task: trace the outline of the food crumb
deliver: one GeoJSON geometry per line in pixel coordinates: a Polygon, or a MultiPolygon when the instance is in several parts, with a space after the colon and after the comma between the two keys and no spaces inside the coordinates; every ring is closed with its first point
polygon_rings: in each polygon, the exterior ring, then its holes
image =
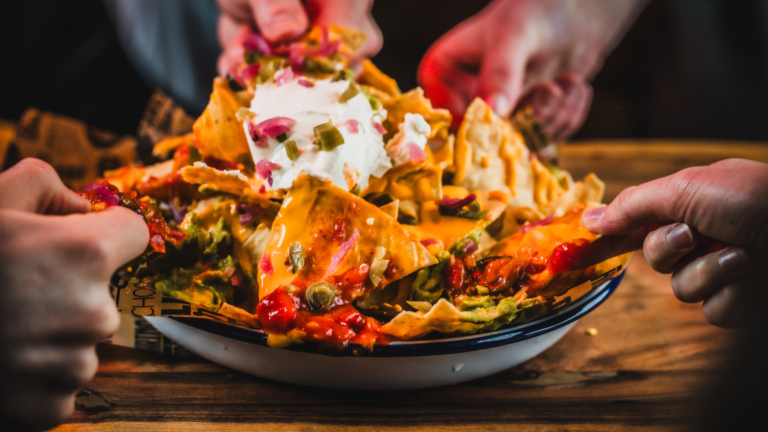
{"type": "Polygon", "coordinates": [[[598,334],[598,330],[595,328],[590,327],[592,328],[588,328],[585,333],[591,336],[595,336],[598,334]]]}

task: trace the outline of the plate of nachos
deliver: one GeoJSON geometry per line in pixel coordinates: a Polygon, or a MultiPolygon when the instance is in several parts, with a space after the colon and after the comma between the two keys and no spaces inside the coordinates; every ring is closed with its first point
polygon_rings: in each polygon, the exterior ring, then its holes
{"type": "Polygon", "coordinates": [[[324,387],[371,389],[417,388],[454,383],[494,373],[533,357],[563,336],[579,318],[596,307],[618,286],[628,255],[579,270],[597,236],[581,226],[581,213],[602,200],[604,185],[593,173],[577,182],[552,162],[550,143],[527,113],[502,120],[479,98],[472,103],[455,131],[450,112],[433,107],[420,88],[402,93],[396,82],[366,60],[357,76],[348,68],[366,35],[336,26],[315,27],[297,42],[272,45],[256,33],[246,39],[243,64],[214,81],[209,103],[190,134],[157,142],[153,154],[166,160],[155,165],[128,167],[113,171],[81,192],[97,211],[116,204],[134,210],[147,220],[151,240],[146,252],[119,271],[113,283],[119,310],[144,317],[162,332],[195,353],[232,368],[281,381],[324,387]]]}

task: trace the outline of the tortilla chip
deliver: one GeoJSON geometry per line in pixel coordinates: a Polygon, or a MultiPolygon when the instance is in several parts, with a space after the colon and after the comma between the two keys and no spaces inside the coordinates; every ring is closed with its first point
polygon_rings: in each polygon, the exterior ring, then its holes
{"type": "Polygon", "coordinates": [[[408,340],[420,337],[430,332],[473,334],[482,331],[494,330],[509,323],[517,317],[519,310],[514,299],[510,297],[503,299],[496,305],[486,297],[486,305],[472,310],[460,310],[446,299],[442,298],[426,312],[421,311],[413,312],[407,311],[401,313],[379,330],[383,333],[391,335],[403,340],[408,340]]]}
{"type": "Polygon", "coordinates": [[[393,199],[427,201],[442,199],[442,170],[439,166],[427,163],[423,164],[417,164],[413,162],[409,162],[390,169],[380,178],[371,176],[368,185],[361,195],[365,197],[371,194],[389,194],[393,199]]]}
{"type": "Polygon", "coordinates": [[[372,289],[383,287],[437,261],[420,243],[412,239],[399,223],[372,204],[327,182],[303,174],[295,182],[285,199],[278,215],[273,224],[270,240],[262,258],[259,274],[260,298],[280,287],[292,284],[300,287],[341,274],[364,263],[371,265],[377,247],[385,247],[384,259],[394,263],[394,272],[386,275],[377,287],[366,286],[365,292],[342,293],[349,301],[366,294],[372,289]],[[305,254],[305,265],[294,274],[289,259],[289,249],[293,243],[299,243],[305,254]],[[343,243],[348,242],[348,253],[339,252],[343,243]],[[333,269],[334,255],[337,263],[333,269]]]}
{"type": "Polygon", "coordinates": [[[404,120],[406,113],[421,114],[425,120],[431,126],[431,133],[428,138],[433,139],[437,137],[447,139],[452,118],[450,112],[446,110],[433,108],[430,100],[425,97],[422,89],[418,87],[406,93],[381,102],[387,113],[387,119],[382,123],[388,132],[384,137],[386,142],[390,139],[399,131],[398,127],[404,120]]]}
{"type": "Polygon", "coordinates": [[[279,205],[269,199],[268,195],[257,192],[261,185],[257,179],[249,179],[237,170],[227,171],[221,171],[208,166],[201,162],[197,162],[192,166],[184,167],[181,171],[181,175],[184,181],[191,184],[200,184],[199,191],[204,192],[212,191],[226,193],[237,196],[243,201],[250,204],[257,204],[266,209],[274,216],[278,212],[279,205]]]}
{"type": "Polygon", "coordinates": [[[510,196],[510,202],[516,206],[533,204],[533,180],[528,150],[522,138],[508,122],[499,118],[485,102],[478,98],[472,102],[466,113],[457,135],[455,147],[455,171],[454,184],[461,185],[470,190],[489,191],[500,191],[510,196]]]}
{"type": "Polygon", "coordinates": [[[362,72],[357,78],[357,82],[379,91],[390,97],[396,97],[402,94],[395,80],[385,74],[380,70],[369,60],[365,60],[362,64],[362,72]]]}
{"type": "MultiPolygon", "coordinates": [[[[557,247],[564,243],[580,239],[584,239],[592,242],[597,239],[597,235],[584,228],[581,222],[581,214],[588,207],[584,205],[576,208],[546,225],[533,227],[526,232],[519,232],[503,239],[490,248],[479,252],[478,259],[501,256],[510,257],[517,263],[513,268],[523,268],[536,257],[547,259],[557,247]]],[[[530,276],[530,282],[526,283],[528,287],[527,296],[534,296],[539,295],[538,291],[544,288],[558,276],[547,267],[542,272],[530,276]]],[[[578,274],[570,276],[577,278],[578,274]]]]}
{"type": "Polygon", "coordinates": [[[156,157],[164,158],[173,151],[182,146],[194,146],[195,137],[193,132],[185,135],[163,139],[155,144],[152,151],[152,155],[156,157]]]}
{"type": "Polygon", "coordinates": [[[214,80],[213,89],[208,105],[203,113],[193,125],[194,138],[198,143],[200,152],[205,156],[209,155],[222,160],[231,161],[237,161],[239,156],[250,152],[241,121],[237,120],[236,114],[239,108],[247,105],[237,99],[224,78],[218,77],[214,80]]]}

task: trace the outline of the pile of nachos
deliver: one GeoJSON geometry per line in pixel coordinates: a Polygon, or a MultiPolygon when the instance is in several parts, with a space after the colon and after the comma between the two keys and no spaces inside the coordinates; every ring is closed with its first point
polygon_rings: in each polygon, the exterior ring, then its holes
{"type": "Polygon", "coordinates": [[[148,223],[151,240],[146,252],[121,269],[136,287],[150,287],[168,296],[211,311],[231,314],[268,334],[268,344],[276,348],[311,340],[330,353],[353,346],[367,350],[392,341],[492,331],[547,314],[553,298],[613,265],[609,263],[574,271],[598,236],[581,226],[581,212],[602,200],[604,185],[593,173],[576,183],[568,173],[540,160],[528,147],[517,123],[499,117],[480,99],[473,101],[455,134],[451,131],[452,117],[448,111],[434,108],[419,87],[403,94],[396,83],[367,60],[357,77],[347,68],[366,35],[337,26],[315,27],[297,42],[273,45],[257,34],[248,36],[242,65],[214,81],[209,104],[194,125],[192,133],[158,142],[153,153],[168,160],[152,166],[128,167],[105,173],[104,179],[81,192],[96,211],[119,204],[140,213],[148,223]]]}

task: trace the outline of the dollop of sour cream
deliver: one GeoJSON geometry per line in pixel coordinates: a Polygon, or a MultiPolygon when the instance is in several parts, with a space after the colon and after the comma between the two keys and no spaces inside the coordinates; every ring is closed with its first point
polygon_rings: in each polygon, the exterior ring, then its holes
{"type": "Polygon", "coordinates": [[[249,109],[256,116],[251,121],[256,124],[275,117],[288,117],[296,122],[290,126],[291,131],[287,135],[287,140],[282,143],[275,138],[268,138],[262,147],[257,146],[249,133],[247,121],[243,123],[252,156],[255,163],[265,159],[279,166],[272,171],[272,185],[265,181],[265,186],[270,189],[289,189],[301,171],[321,179],[330,179],[336,186],[351,191],[357,184],[362,191],[367,185],[370,176],[381,177],[392,165],[384,146],[380,125],[386,114],[385,110],[374,111],[368,100],[362,92],[343,103],[338,102],[340,96],[348,88],[349,82],[343,80],[334,82],[330,79],[315,81],[313,86],[308,86],[305,78],[298,77],[281,84],[269,83],[257,86],[249,109]],[[315,144],[314,127],[330,121],[340,132],[345,142],[329,151],[323,151],[315,144]],[[284,143],[292,139],[299,149],[299,156],[293,162],[288,156],[284,143]]]}
{"type": "Polygon", "coordinates": [[[418,163],[424,162],[426,158],[426,154],[425,150],[431,130],[429,123],[428,124],[421,114],[406,113],[403,121],[399,126],[399,131],[386,146],[387,152],[396,167],[411,161],[418,163]]]}

